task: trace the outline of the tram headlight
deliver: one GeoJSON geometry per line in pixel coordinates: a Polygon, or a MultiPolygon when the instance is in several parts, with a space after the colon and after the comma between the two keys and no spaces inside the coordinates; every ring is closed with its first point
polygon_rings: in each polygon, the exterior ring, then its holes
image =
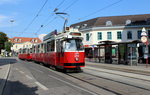
{"type": "Polygon", "coordinates": [[[79,61],[79,58],[77,57],[75,57],[75,61],[79,61]]]}

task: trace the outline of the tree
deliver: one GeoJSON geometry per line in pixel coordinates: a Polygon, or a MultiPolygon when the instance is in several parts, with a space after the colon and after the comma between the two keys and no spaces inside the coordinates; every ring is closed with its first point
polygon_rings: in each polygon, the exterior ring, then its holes
{"type": "Polygon", "coordinates": [[[7,52],[11,52],[11,48],[12,44],[11,42],[5,42],[5,49],[7,52]]]}
{"type": "Polygon", "coordinates": [[[0,52],[1,54],[1,49],[4,49],[5,48],[4,44],[5,45],[4,43],[9,40],[8,39],[8,38],[6,34],[2,32],[0,32],[0,52]]]}

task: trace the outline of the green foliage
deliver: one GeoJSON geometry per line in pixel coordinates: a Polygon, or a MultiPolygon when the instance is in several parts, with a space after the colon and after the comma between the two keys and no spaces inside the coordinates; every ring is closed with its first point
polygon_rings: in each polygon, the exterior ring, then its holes
{"type": "Polygon", "coordinates": [[[0,32],[0,53],[2,48],[3,50],[5,48],[4,44],[5,45],[4,43],[9,40],[8,39],[8,38],[6,34],[2,32],[0,32]]]}
{"type": "Polygon", "coordinates": [[[11,42],[5,42],[5,50],[9,52],[11,52],[11,48],[12,44],[11,42]]]}

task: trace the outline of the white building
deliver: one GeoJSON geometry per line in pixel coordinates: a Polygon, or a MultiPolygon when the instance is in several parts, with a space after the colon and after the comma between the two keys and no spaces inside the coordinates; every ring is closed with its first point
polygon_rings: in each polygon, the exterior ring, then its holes
{"type": "MultiPolygon", "coordinates": [[[[147,31],[148,37],[150,40],[150,14],[145,14],[143,15],[135,15],[119,16],[101,17],[100,17],[85,21],[74,24],[71,25],[71,27],[80,29],[78,30],[82,32],[83,32],[84,36],[84,40],[83,42],[86,49],[86,52],[89,53],[89,51],[87,51],[91,49],[91,46],[96,45],[103,41],[107,41],[122,42],[130,42],[135,40],[139,40],[140,42],[142,28],[145,27],[147,31]]],[[[139,51],[141,55],[139,56],[143,56],[143,48],[139,48],[141,49],[139,51]]],[[[140,44],[140,46],[143,46],[143,44],[140,44]]],[[[99,51],[95,51],[96,54],[99,51]]],[[[87,53],[86,55],[88,55],[87,53]]],[[[150,52],[149,53],[150,55],[150,52]]]]}
{"type": "Polygon", "coordinates": [[[24,48],[31,48],[33,44],[34,45],[39,43],[42,41],[38,38],[34,38],[22,37],[14,37],[8,40],[13,43],[13,46],[11,48],[12,52],[16,54],[19,52],[19,49],[24,48]]]}

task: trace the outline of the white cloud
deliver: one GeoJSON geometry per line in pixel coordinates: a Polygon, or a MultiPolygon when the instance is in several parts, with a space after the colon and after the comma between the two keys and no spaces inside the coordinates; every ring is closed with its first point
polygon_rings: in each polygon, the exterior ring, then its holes
{"type": "Polygon", "coordinates": [[[0,0],[0,4],[5,4],[12,3],[16,3],[20,0],[0,0]]]}
{"type": "Polygon", "coordinates": [[[0,16],[0,23],[4,20],[8,18],[7,16],[1,15],[0,16]]]}
{"type": "Polygon", "coordinates": [[[37,37],[42,41],[43,41],[43,37],[48,34],[41,34],[37,37]]]}

